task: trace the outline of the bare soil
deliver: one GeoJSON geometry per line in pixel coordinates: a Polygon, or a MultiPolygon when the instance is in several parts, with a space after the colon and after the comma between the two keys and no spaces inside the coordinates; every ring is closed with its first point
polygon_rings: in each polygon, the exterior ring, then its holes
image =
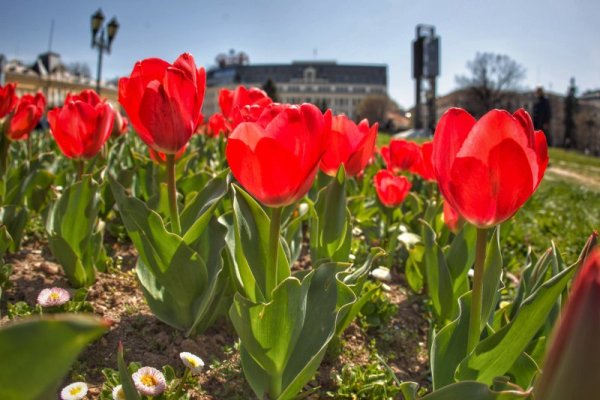
{"type": "MultiPolygon", "coordinates": [[[[199,387],[191,393],[194,400],[255,398],[243,377],[236,345],[236,334],[225,318],[201,335],[189,338],[155,318],[150,311],[139,288],[134,269],[136,254],[132,246],[114,243],[111,256],[122,258],[121,270],[98,274],[97,281],[89,290],[87,299],[93,307],[94,314],[112,321],[110,331],[81,354],[69,377],[83,377],[90,386],[89,398],[98,398],[103,381],[102,368],[116,368],[116,354],[118,342],[124,343],[126,362],[136,361],[159,369],[168,364],[175,368],[179,375],[184,371],[178,353],[188,351],[201,357],[208,365],[199,377],[199,387]]],[[[373,331],[366,331],[354,322],[339,340],[339,351],[327,355],[311,387],[322,387],[311,398],[325,398],[325,393],[336,389],[335,375],[347,364],[362,365],[369,363],[373,338],[377,353],[385,358],[400,380],[412,380],[429,387],[426,348],[428,325],[420,296],[408,295],[402,275],[394,274],[388,295],[392,303],[399,308],[387,327],[373,331]]],[[[56,285],[73,292],[64,276],[61,267],[55,263],[45,244],[37,241],[24,244],[22,250],[9,256],[7,261],[15,266],[10,279],[12,286],[4,294],[0,307],[2,314],[1,325],[9,321],[6,315],[7,304],[23,300],[33,307],[40,289],[56,285]]],[[[294,268],[304,268],[308,264],[305,258],[294,268]]]]}

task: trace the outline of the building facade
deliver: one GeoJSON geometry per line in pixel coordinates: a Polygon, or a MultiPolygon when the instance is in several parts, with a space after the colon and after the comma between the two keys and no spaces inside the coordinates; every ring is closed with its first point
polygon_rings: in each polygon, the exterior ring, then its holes
{"type": "MultiPolygon", "coordinates": [[[[33,64],[29,65],[19,60],[10,60],[4,65],[3,72],[5,83],[16,83],[16,92],[19,96],[25,93],[36,94],[39,90],[45,95],[48,109],[62,105],[68,93],[77,93],[85,89],[96,89],[96,82],[88,77],[72,74],[63,63],[58,53],[48,52],[39,55],[33,64]]],[[[118,106],[118,92],[116,84],[102,84],[101,89],[101,96],[106,98],[114,106],[118,106]]]]}
{"type": "Polygon", "coordinates": [[[278,101],[283,103],[298,104],[306,102],[315,104],[322,109],[331,109],[336,114],[343,113],[354,119],[357,117],[356,112],[357,107],[364,98],[371,95],[387,95],[387,65],[360,65],[338,64],[334,61],[297,61],[290,64],[262,64],[250,65],[246,64],[224,65],[207,70],[207,87],[203,109],[205,118],[220,111],[218,103],[218,93],[221,88],[232,89],[239,85],[243,85],[247,87],[263,87],[269,80],[275,85],[278,101]]]}

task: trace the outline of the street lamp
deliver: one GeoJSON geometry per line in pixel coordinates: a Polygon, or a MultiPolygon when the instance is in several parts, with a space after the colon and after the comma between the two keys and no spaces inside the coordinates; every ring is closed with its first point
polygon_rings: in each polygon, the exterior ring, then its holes
{"type": "Polygon", "coordinates": [[[103,23],[105,18],[100,8],[91,17],[92,48],[97,48],[99,53],[98,58],[97,73],[96,90],[99,95],[100,93],[100,86],[102,62],[103,53],[105,52],[110,53],[112,42],[113,42],[119,28],[119,24],[116,18],[114,16],[104,28],[103,23]]]}

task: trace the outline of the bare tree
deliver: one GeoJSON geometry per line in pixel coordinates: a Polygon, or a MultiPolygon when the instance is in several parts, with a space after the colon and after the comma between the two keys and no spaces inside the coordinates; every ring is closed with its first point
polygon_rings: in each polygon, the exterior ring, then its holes
{"type": "Polygon", "coordinates": [[[73,75],[86,78],[91,78],[91,71],[89,66],[87,63],[77,62],[72,62],[67,66],[67,70],[73,75]]]}
{"type": "Polygon", "coordinates": [[[386,95],[371,95],[364,98],[358,105],[356,111],[358,120],[365,118],[371,123],[378,122],[383,127],[388,121],[388,113],[399,109],[399,106],[391,99],[386,95]]]}
{"type": "Polygon", "coordinates": [[[470,75],[461,75],[456,77],[456,81],[460,88],[465,89],[472,97],[472,106],[470,111],[477,115],[481,115],[491,109],[497,107],[502,102],[507,92],[514,91],[519,89],[519,85],[526,75],[526,69],[508,56],[486,52],[482,53],[478,52],[473,60],[467,63],[467,68],[470,72],[470,75]]]}

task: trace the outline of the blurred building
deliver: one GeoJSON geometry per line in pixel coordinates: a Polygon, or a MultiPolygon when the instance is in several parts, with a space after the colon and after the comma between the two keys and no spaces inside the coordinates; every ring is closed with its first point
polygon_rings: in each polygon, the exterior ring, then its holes
{"type": "MultiPolygon", "coordinates": [[[[9,60],[5,63],[3,71],[5,83],[17,83],[16,94],[43,92],[47,100],[48,108],[62,105],[68,92],[75,93],[85,89],[96,89],[96,81],[87,76],[73,73],[62,61],[59,54],[52,52],[47,52],[39,55],[33,64],[26,64],[19,60],[9,60]]],[[[101,95],[109,100],[114,105],[118,104],[118,96],[117,85],[113,84],[103,84],[101,88],[101,95]]]]}
{"type": "Polygon", "coordinates": [[[219,111],[218,96],[220,88],[227,88],[232,89],[239,85],[262,88],[267,82],[274,84],[278,101],[284,103],[299,104],[307,101],[314,104],[323,110],[329,108],[336,114],[343,113],[355,119],[357,107],[363,99],[371,95],[387,95],[387,65],[338,64],[334,61],[295,61],[290,64],[249,64],[247,57],[243,58],[237,57],[232,63],[222,59],[218,66],[207,71],[207,89],[202,113],[207,117],[219,111]]]}

